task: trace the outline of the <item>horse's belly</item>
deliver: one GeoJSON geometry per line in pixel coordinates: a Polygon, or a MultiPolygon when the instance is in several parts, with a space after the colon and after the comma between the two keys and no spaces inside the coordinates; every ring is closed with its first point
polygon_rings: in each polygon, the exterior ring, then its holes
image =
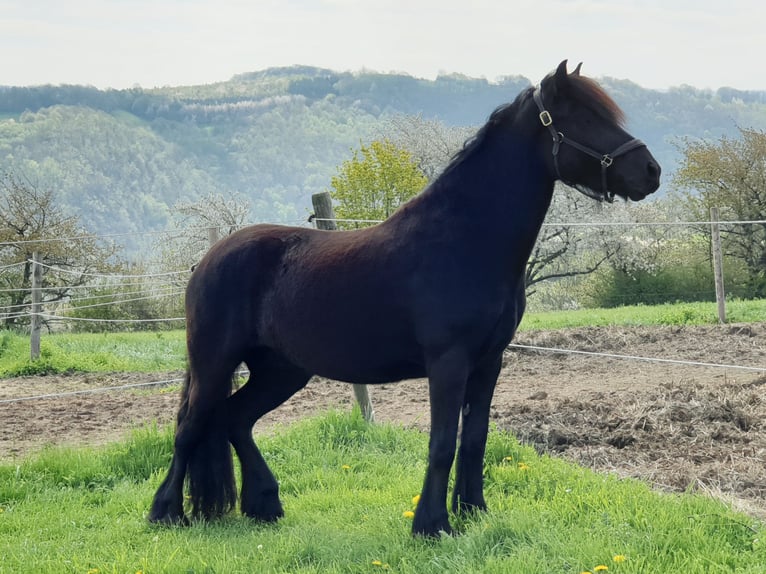
{"type": "Polygon", "coordinates": [[[291,345],[286,345],[285,352],[293,362],[301,365],[306,370],[314,374],[336,380],[359,384],[378,384],[425,376],[422,355],[416,346],[401,345],[401,341],[372,341],[367,344],[362,340],[351,337],[340,340],[320,337],[310,349],[291,345]]]}

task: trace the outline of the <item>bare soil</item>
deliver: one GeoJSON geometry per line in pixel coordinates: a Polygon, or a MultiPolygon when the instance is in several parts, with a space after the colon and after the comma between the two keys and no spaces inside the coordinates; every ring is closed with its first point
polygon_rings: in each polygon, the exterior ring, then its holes
{"type": "MultiPolygon", "coordinates": [[[[595,469],[643,479],[670,492],[695,489],[719,496],[753,514],[766,518],[766,373],[757,371],[649,362],[616,358],[541,352],[513,348],[507,352],[490,415],[499,428],[508,429],[540,451],[566,458],[595,469]]],[[[0,459],[14,459],[48,445],[100,445],[124,436],[130,429],[154,421],[164,424],[173,422],[178,401],[178,384],[7,402],[11,399],[181,378],[182,373],[118,374],[103,375],[73,375],[0,380],[0,459]]],[[[521,333],[516,340],[518,344],[700,362],[766,368],[766,323],[694,327],[655,327],[585,328],[521,333]]],[[[259,421],[255,433],[272,432],[275,427],[332,408],[350,408],[353,398],[350,386],[317,378],[289,401],[259,421]]],[[[370,388],[376,419],[428,430],[429,416],[426,381],[416,380],[370,388]]]]}

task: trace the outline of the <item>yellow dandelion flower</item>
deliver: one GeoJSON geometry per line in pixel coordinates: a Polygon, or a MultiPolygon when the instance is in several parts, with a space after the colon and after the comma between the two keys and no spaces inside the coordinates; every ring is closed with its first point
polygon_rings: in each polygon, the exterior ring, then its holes
{"type": "Polygon", "coordinates": [[[413,506],[417,506],[420,500],[421,496],[420,494],[416,495],[412,498],[412,504],[413,506]]]}
{"type": "Polygon", "coordinates": [[[414,518],[415,514],[413,511],[409,510],[405,511],[404,511],[402,515],[403,517],[411,519],[414,518]]]}
{"type": "Polygon", "coordinates": [[[527,464],[523,462],[519,462],[518,465],[519,470],[523,471],[527,471],[531,468],[527,464]]]}
{"type": "Polygon", "coordinates": [[[340,467],[344,470],[350,470],[352,466],[345,464],[340,467]]]}
{"type": "Polygon", "coordinates": [[[382,561],[378,560],[373,560],[371,563],[373,566],[382,567],[383,565],[382,561]]]}
{"type": "Polygon", "coordinates": [[[608,567],[605,565],[596,565],[598,566],[594,567],[594,572],[608,571],[608,567]]]}
{"type": "Polygon", "coordinates": [[[507,456],[505,457],[504,457],[503,461],[513,461],[513,456],[507,456]]]}
{"type": "Polygon", "coordinates": [[[87,574],[99,574],[99,572],[100,572],[98,568],[92,568],[87,571],[87,574]]]}
{"type": "Polygon", "coordinates": [[[626,556],[621,554],[620,554],[613,556],[613,561],[616,563],[621,563],[626,561],[626,556]]]}

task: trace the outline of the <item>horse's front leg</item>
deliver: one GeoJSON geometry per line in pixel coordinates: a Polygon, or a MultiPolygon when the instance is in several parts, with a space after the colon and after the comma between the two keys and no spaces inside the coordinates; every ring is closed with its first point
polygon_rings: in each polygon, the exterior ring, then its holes
{"type": "Polygon", "coordinates": [[[487,509],[483,493],[483,465],[489,421],[490,405],[502,362],[502,352],[477,367],[468,379],[463,403],[461,439],[456,468],[456,478],[452,504],[453,511],[462,512],[487,509]]]}
{"type": "Polygon", "coordinates": [[[413,535],[438,536],[440,532],[451,533],[446,504],[447,491],[449,475],[455,455],[459,415],[469,370],[468,363],[463,352],[456,350],[443,354],[430,364],[428,369],[431,421],[428,466],[421,495],[415,514],[412,530],[413,535]]]}

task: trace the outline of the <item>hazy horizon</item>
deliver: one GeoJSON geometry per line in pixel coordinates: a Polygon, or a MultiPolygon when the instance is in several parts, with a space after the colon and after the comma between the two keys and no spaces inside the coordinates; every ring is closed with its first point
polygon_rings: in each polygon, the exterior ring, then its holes
{"type": "Polygon", "coordinates": [[[373,3],[350,0],[219,0],[74,0],[64,3],[52,0],[0,0],[0,48],[5,56],[0,63],[0,84],[13,86],[76,84],[107,88],[153,87],[207,84],[229,80],[232,76],[279,66],[304,65],[355,72],[365,69],[383,73],[395,72],[430,79],[441,73],[456,73],[492,81],[501,76],[523,75],[535,83],[564,59],[584,63],[583,72],[589,76],[627,79],[647,89],[662,89],[686,85],[701,89],[728,87],[744,90],[766,90],[766,77],[754,69],[751,56],[766,43],[762,3],[751,0],[734,0],[725,4],[708,0],[682,0],[671,3],[655,0],[612,2],[605,0],[541,0],[522,2],[479,0],[471,2],[383,0],[373,3]]]}

